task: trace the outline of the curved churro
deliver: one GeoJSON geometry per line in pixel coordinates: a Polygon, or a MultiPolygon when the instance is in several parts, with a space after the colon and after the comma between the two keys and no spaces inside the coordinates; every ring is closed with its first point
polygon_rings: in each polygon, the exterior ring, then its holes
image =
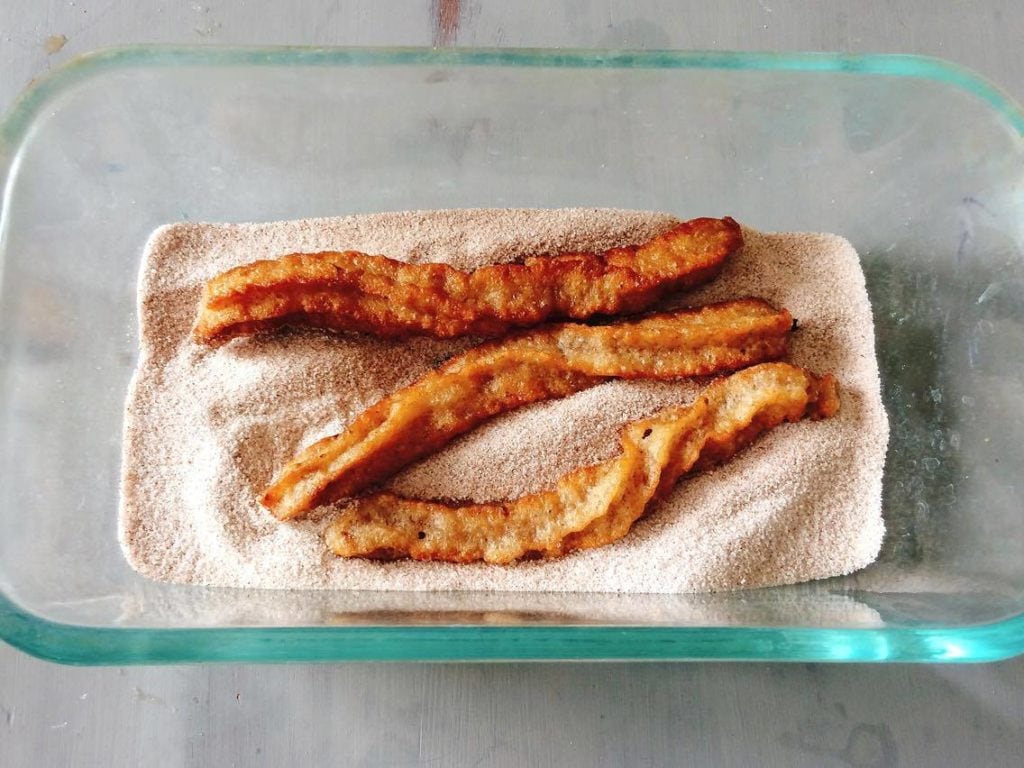
{"type": "Polygon", "coordinates": [[[404,498],[390,493],[380,493],[351,502],[330,524],[324,533],[328,546],[336,555],[390,559],[408,557],[419,560],[508,563],[521,558],[556,557],[575,550],[602,546],[622,538],[651,501],[666,496],[681,475],[725,461],[763,432],[785,421],[796,421],[804,417],[826,418],[839,409],[837,385],[831,374],[819,377],[787,363],[767,363],[743,370],[708,386],[692,405],[666,408],[653,416],[627,424],[621,436],[621,454],[607,461],[564,475],[555,488],[507,502],[458,505],[404,498]]]}
{"type": "Polygon", "coordinates": [[[549,326],[471,349],[420,380],[387,397],[360,415],[344,432],[310,445],[287,465],[261,501],[281,520],[296,517],[319,505],[350,496],[387,477],[409,463],[437,451],[449,441],[495,415],[536,401],[565,396],[596,384],[608,377],[666,379],[726,372],[784,355],[793,317],[759,299],[742,299],[603,326],[568,324],[549,326]]]}
{"type": "Polygon", "coordinates": [[[365,332],[388,337],[423,335],[446,338],[468,335],[495,336],[512,327],[528,326],[556,317],[582,319],[597,315],[639,312],[671,290],[701,283],[716,275],[726,258],[743,244],[740,227],[733,219],[701,219],[681,223],[640,246],[613,249],[603,254],[573,253],[526,259],[523,263],[485,266],[468,273],[440,263],[409,264],[353,251],[287,255],[275,260],[259,261],[224,272],[206,284],[193,334],[196,341],[216,346],[234,337],[286,326],[301,326],[365,332]]]}

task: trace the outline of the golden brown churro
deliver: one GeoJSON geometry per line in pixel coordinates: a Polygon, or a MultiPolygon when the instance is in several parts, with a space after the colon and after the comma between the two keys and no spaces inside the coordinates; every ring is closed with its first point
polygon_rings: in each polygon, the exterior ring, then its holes
{"type": "Polygon", "coordinates": [[[530,326],[552,318],[582,318],[642,311],[670,291],[704,282],[717,274],[726,258],[743,244],[741,230],[734,220],[701,218],[679,224],[640,246],[613,249],[604,253],[570,253],[525,259],[523,263],[490,265],[466,273],[441,263],[410,264],[354,251],[295,254],[241,266],[219,275],[206,283],[194,331],[196,341],[214,346],[235,337],[289,325],[366,332],[390,338],[424,334],[443,339],[466,335],[497,336],[512,327],[530,326]]]}
{"type": "Polygon", "coordinates": [[[792,315],[759,299],[742,299],[602,326],[566,324],[545,327],[471,349],[414,383],[385,398],[360,415],[343,433],[323,439],[305,449],[285,467],[261,501],[280,519],[297,517],[317,506],[352,495],[384,479],[415,460],[435,452],[451,440],[493,416],[536,401],[565,396],[611,377],[667,379],[721,373],[785,355],[792,315]]]}
{"type": "Polygon", "coordinates": [[[324,533],[329,548],[339,556],[393,559],[405,557],[463,563],[478,561],[503,564],[523,558],[556,557],[575,550],[602,546],[622,538],[651,502],[667,495],[682,474],[724,462],[762,433],[786,421],[829,417],[839,409],[837,384],[829,373],[819,377],[786,363],[766,363],[735,373],[708,386],[692,405],[667,408],[651,417],[627,424],[621,436],[621,453],[613,459],[565,474],[555,488],[507,502],[459,505],[405,498],[389,493],[380,493],[353,501],[340,512],[324,533]]]}

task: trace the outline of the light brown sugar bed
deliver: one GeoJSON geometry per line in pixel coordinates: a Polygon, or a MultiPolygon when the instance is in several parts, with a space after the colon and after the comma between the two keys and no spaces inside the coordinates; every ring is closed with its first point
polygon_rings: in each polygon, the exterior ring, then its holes
{"type": "MultiPolygon", "coordinates": [[[[242,263],[292,252],[353,249],[415,261],[444,261],[463,269],[563,250],[599,250],[649,239],[676,221],[665,214],[592,209],[409,212],[249,225],[176,224],[157,229],[147,246],[140,276],[141,355],[126,407],[120,539],[127,558],[140,573],[157,580],[221,586],[414,590],[693,592],[789,583],[849,573],[873,561],[884,534],[879,497],[888,429],[881,401],[871,313],[858,256],[843,238],[821,234],[764,234],[745,229],[746,245],[711,285],[673,298],[667,305],[693,304],[754,294],[789,309],[798,320],[790,360],[818,372],[833,371],[841,386],[842,408],[834,419],[781,426],[718,470],[685,479],[617,544],[556,559],[505,566],[342,560],[328,553],[320,535],[330,512],[322,509],[303,521],[279,522],[257,501],[276,471],[302,447],[341,428],[367,406],[472,344],[472,339],[384,341],[365,336],[295,333],[236,340],[216,350],[196,345],[189,336],[202,284],[215,274],[242,263]]],[[[694,397],[695,382],[612,381],[558,401],[542,403],[499,417],[395,477],[387,486],[402,494],[482,501],[519,495],[551,485],[563,472],[613,455],[622,423],[694,397]]]]}

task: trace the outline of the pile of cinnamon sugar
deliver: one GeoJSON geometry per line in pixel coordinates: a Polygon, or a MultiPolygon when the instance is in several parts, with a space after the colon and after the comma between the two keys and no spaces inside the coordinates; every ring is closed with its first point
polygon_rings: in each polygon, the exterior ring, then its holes
{"type": "MultiPolygon", "coordinates": [[[[190,332],[203,282],[229,267],[290,252],[353,249],[413,261],[443,261],[464,269],[563,250],[597,250],[645,241],[676,222],[665,214],[600,209],[416,211],[246,225],[179,223],[157,229],[147,245],[139,282],[141,355],[126,407],[120,541],[133,568],[154,580],[235,587],[407,590],[587,591],[654,593],[693,592],[791,583],[850,573],[874,561],[882,540],[881,481],[889,427],[881,401],[871,313],[858,256],[848,242],[834,235],[744,233],[746,245],[712,284],[662,305],[693,304],[754,294],[789,309],[798,320],[790,360],[818,372],[833,371],[841,384],[842,408],[834,419],[780,426],[727,464],[711,472],[683,479],[669,499],[655,507],[617,544],[552,560],[503,566],[345,560],[330,555],[320,537],[331,513],[326,507],[304,521],[281,523],[257,503],[274,473],[302,446],[340,430],[365,407],[471,345],[473,341],[381,340],[366,336],[299,333],[236,340],[215,351],[192,343],[190,332]]],[[[613,456],[622,423],[694,397],[696,384],[614,380],[565,399],[537,404],[495,419],[394,478],[388,485],[399,493],[480,501],[521,495],[551,485],[567,470],[613,456]]]]}

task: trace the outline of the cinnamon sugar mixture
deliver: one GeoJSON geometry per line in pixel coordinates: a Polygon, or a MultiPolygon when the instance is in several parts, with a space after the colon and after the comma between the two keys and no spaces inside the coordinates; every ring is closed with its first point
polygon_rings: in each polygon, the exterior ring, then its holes
{"type": "MultiPolygon", "coordinates": [[[[189,336],[203,282],[229,267],[290,252],[353,249],[413,261],[444,261],[463,269],[563,250],[597,250],[645,241],[676,221],[666,214],[600,209],[405,212],[248,225],[174,224],[157,229],[147,245],[140,276],[141,355],[126,407],[120,539],[129,562],[142,574],[159,581],[239,587],[417,590],[592,591],[651,593],[694,592],[782,584],[846,574],[871,563],[884,535],[879,494],[889,426],[882,406],[871,313],[858,256],[846,240],[827,234],[764,234],[745,229],[746,245],[714,282],[664,305],[695,304],[754,294],[789,309],[798,320],[790,360],[817,372],[834,371],[841,386],[842,408],[834,419],[781,426],[715,471],[683,479],[668,500],[655,507],[617,544],[556,559],[505,566],[344,560],[329,554],[320,536],[330,509],[296,522],[280,523],[257,502],[275,472],[304,445],[339,431],[360,411],[474,343],[470,339],[385,341],[366,336],[305,332],[236,340],[216,350],[195,345],[189,336]]],[[[395,477],[388,487],[408,495],[484,500],[521,495],[551,485],[566,471],[613,456],[622,423],[694,397],[696,384],[613,381],[564,399],[537,404],[495,419],[395,477]]]]}

